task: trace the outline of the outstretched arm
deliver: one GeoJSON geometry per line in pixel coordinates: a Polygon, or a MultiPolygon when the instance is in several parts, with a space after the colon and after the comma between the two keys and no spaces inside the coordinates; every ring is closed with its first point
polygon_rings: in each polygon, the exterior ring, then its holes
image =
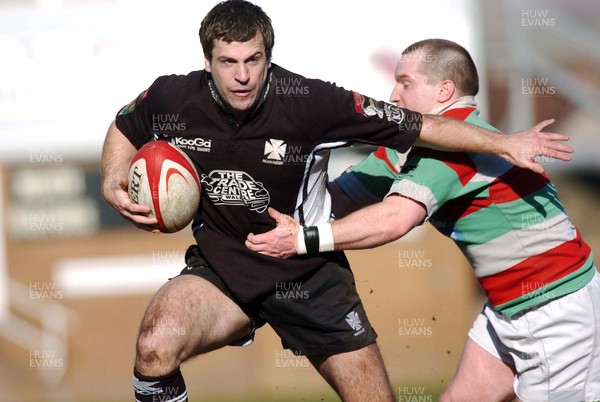
{"type": "Polygon", "coordinates": [[[129,197],[127,190],[128,183],[127,179],[127,175],[130,163],[137,150],[116,126],[114,122],[109,127],[105,140],[102,153],[101,165],[102,183],[102,193],[105,201],[125,218],[141,229],[153,232],[158,232],[158,228],[154,227],[158,222],[155,217],[149,217],[150,207],[133,203],[129,197]]]}
{"type": "MultiPolygon", "coordinates": [[[[322,241],[332,235],[333,245],[327,239],[327,250],[320,249],[319,251],[351,249],[361,249],[377,247],[402,237],[416,226],[422,223],[426,216],[426,210],[422,205],[410,199],[396,195],[390,195],[382,202],[362,209],[330,224],[320,225],[316,236],[322,241]],[[330,229],[332,233],[325,233],[330,229]]],[[[308,228],[301,228],[297,222],[288,216],[269,208],[269,213],[277,222],[277,228],[259,235],[250,234],[245,243],[248,248],[259,253],[276,257],[285,258],[298,254],[306,254],[307,245],[305,232],[308,228]]],[[[309,228],[313,234],[317,229],[313,227],[309,228]]]]}
{"type": "Polygon", "coordinates": [[[402,237],[415,227],[423,223],[426,217],[426,211],[423,205],[410,199],[395,194],[387,197],[380,203],[362,209],[342,219],[330,223],[333,234],[335,250],[362,249],[377,247],[398,239],[402,237]]]}
{"type": "Polygon", "coordinates": [[[460,151],[491,154],[499,156],[516,166],[527,168],[538,173],[544,173],[543,167],[532,159],[539,155],[567,161],[571,159],[569,154],[573,152],[572,148],[556,141],[568,141],[568,136],[560,134],[541,132],[543,128],[554,122],[554,120],[546,120],[525,131],[510,135],[501,134],[453,119],[441,116],[431,115],[423,115],[423,126],[419,138],[414,144],[418,146],[436,147],[449,151],[460,151]]]}

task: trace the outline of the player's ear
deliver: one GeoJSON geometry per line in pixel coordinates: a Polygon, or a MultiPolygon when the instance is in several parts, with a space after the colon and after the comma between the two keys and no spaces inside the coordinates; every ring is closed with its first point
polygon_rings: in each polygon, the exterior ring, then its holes
{"type": "Polygon", "coordinates": [[[204,54],[205,70],[206,72],[210,73],[211,71],[210,61],[209,56],[205,55],[204,54]]]}
{"type": "Polygon", "coordinates": [[[438,85],[437,102],[441,103],[445,102],[451,99],[455,95],[456,89],[453,81],[449,80],[442,80],[438,85]]]}

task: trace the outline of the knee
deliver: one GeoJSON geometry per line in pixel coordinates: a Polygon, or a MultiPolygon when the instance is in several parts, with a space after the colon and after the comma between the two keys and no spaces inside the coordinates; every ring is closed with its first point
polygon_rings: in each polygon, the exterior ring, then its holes
{"type": "Polygon", "coordinates": [[[176,328],[162,326],[155,323],[144,323],[141,329],[137,340],[136,349],[136,367],[142,373],[148,375],[162,375],[173,371],[178,368],[183,359],[181,355],[183,350],[182,334],[175,334],[176,328]]]}

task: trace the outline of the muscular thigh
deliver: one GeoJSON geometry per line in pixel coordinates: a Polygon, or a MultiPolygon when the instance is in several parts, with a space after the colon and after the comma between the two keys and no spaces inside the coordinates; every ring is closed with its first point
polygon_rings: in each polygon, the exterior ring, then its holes
{"type": "Polygon", "coordinates": [[[513,401],[516,397],[513,389],[514,377],[514,369],[507,363],[503,361],[497,356],[491,354],[468,337],[455,376],[440,399],[443,402],[490,402],[513,401]]]}
{"type": "Polygon", "coordinates": [[[516,392],[520,399],[526,401],[600,401],[600,351],[598,347],[600,339],[600,275],[597,274],[591,282],[581,289],[535,308],[518,317],[513,317],[509,325],[504,325],[504,320],[494,323],[497,333],[503,344],[511,349],[517,371],[516,392]]]}
{"type": "MultiPolygon", "coordinates": [[[[478,399],[483,400],[503,400],[498,397],[504,393],[496,388],[500,384],[504,390],[511,383],[519,399],[525,401],[597,401],[600,396],[600,375],[600,352],[597,348],[600,324],[600,274],[582,289],[508,318],[486,306],[475,322],[456,376],[446,394],[453,395],[465,392],[486,392],[492,396],[499,395],[496,399],[478,399]],[[515,371],[514,376],[502,369],[503,365],[515,371]]],[[[456,397],[448,400],[462,400],[456,397]]]]}
{"type": "Polygon", "coordinates": [[[141,335],[150,332],[158,338],[167,338],[172,345],[178,346],[184,359],[199,353],[204,353],[226,345],[238,339],[251,331],[250,319],[233,301],[206,279],[193,275],[181,275],[171,280],[160,289],[153,298],[145,314],[140,330],[141,335]]]}

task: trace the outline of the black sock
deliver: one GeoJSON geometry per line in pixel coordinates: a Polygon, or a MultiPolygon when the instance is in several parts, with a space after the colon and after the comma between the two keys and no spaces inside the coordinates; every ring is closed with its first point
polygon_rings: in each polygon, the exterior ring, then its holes
{"type": "Polygon", "coordinates": [[[187,391],[183,377],[179,369],[172,373],[164,376],[156,377],[148,377],[141,374],[134,368],[134,372],[133,383],[136,402],[188,402],[187,391]]]}

